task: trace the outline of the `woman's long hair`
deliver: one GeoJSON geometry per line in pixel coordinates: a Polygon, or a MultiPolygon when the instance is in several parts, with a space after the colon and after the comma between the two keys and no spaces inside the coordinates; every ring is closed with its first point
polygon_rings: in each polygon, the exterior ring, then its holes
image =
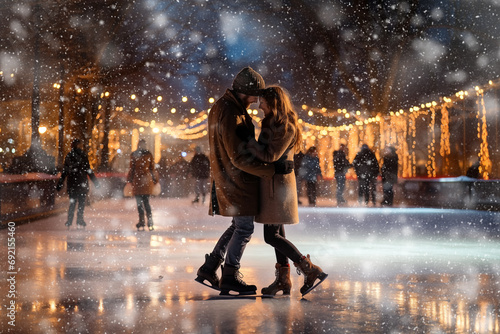
{"type": "Polygon", "coordinates": [[[284,125],[287,131],[292,125],[295,129],[295,143],[294,148],[295,152],[302,151],[303,147],[302,131],[298,121],[298,117],[290,100],[288,92],[283,88],[277,85],[268,86],[263,92],[262,97],[265,100],[271,111],[270,116],[266,116],[263,122],[268,121],[274,122],[278,126],[284,125]]]}

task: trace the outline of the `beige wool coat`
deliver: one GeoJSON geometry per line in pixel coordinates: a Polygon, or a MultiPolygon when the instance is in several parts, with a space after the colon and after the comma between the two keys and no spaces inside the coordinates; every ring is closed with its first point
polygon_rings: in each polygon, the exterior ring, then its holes
{"type": "Polygon", "coordinates": [[[259,213],[260,199],[260,178],[271,178],[275,173],[274,165],[262,162],[250,153],[246,146],[247,142],[237,135],[238,131],[255,135],[255,129],[251,118],[248,114],[245,107],[232,91],[228,90],[212,107],[208,117],[208,129],[210,149],[211,187],[211,204],[209,210],[209,215],[236,216],[255,216],[259,213]]]}
{"type": "Polygon", "coordinates": [[[134,196],[139,195],[151,195],[153,191],[154,183],[157,182],[156,174],[154,166],[154,160],[152,154],[146,150],[141,150],[139,149],[131,153],[130,163],[130,167],[127,179],[128,182],[132,183],[132,187],[134,196]]]}
{"type": "MultiPolygon", "coordinates": [[[[284,174],[276,174],[271,178],[261,179],[260,184],[260,212],[256,217],[255,221],[260,223],[269,224],[294,224],[299,223],[297,191],[295,173],[284,174]]],[[[294,157],[295,134],[296,130],[291,124],[287,130],[284,125],[277,127],[272,125],[265,119],[262,124],[262,128],[258,143],[252,140],[248,145],[249,150],[259,159],[266,162],[273,162],[280,159],[293,161],[294,157]]]]}

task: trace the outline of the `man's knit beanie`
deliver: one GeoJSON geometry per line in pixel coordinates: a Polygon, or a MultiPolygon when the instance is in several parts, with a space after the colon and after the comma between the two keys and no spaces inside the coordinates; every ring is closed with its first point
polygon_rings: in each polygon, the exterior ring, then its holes
{"type": "Polygon", "coordinates": [[[260,96],[261,92],[265,87],[265,82],[261,75],[254,70],[250,67],[245,67],[237,74],[233,82],[232,87],[234,91],[247,95],[254,96],[260,96]]]}

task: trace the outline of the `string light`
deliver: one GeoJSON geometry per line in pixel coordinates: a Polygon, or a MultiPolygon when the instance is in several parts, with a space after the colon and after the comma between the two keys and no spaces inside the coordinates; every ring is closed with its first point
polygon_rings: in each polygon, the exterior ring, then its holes
{"type": "Polygon", "coordinates": [[[430,142],[428,146],[428,154],[427,171],[427,175],[430,177],[436,177],[436,172],[435,149],[434,147],[435,143],[435,109],[431,104],[430,110],[431,112],[431,120],[429,125],[430,137],[431,137],[430,142]]]}
{"type": "Polygon", "coordinates": [[[440,154],[444,159],[444,175],[448,174],[449,161],[448,157],[450,154],[450,141],[449,120],[449,116],[447,108],[447,103],[441,105],[441,126],[440,149],[440,154]]]}
{"type": "Polygon", "coordinates": [[[484,100],[484,94],[483,90],[478,90],[478,94],[479,100],[477,103],[479,104],[479,114],[482,110],[482,115],[481,120],[482,126],[480,130],[481,135],[480,136],[481,140],[480,149],[479,155],[480,163],[479,171],[485,180],[489,179],[489,173],[492,167],[492,163],[490,158],[487,139],[488,135],[487,126],[486,114],[486,110],[484,100]]]}
{"type": "MultiPolygon", "coordinates": [[[[400,160],[401,170],[404,177],[417,176],[417,141],[423,136],[418,133],[417,123],[427,122],[428,137],[426,169],[428,177],[435,177],[437,172],[436,163],[436,153],[443,158],[442,170],[447,174],[449,168],[450,142],[450,120],[449,109],[455,102],[462,101],[473,96],[477,96],[478,109],[477,114],[478,123],[477,134],[482,143],[478,154],[480,161],[480,171],[484,179],[488,177],[492,164],[489,156],[486,111],[484,103],[484,92],[498,86],[498,80],[490,80],[487,85],[474,87],[472,91],[463,90],[446,97],[442,97],[439,102],[433,101],[423,103],[406,109],[400,108],[389,111],[385,117],[379,114],[373,117],[365,117],[367,111],[341,109],[316,108],[303,104],[300,109],[310,117],[320,115],[327,118],[335,118],[336,122],[346,122],[335,126],[312,124],[299,117],[299,123],[303,128],[303,134],[304,142],[309,146],[325,147],[329,150],[339,145],[343,131],[350,149],[356,151],[360,141],[381,148],[390,145],[396,147],[400,160]],[[435,134],[438,112],[440,116],[440,134],[435,134]],[[439,135],[439,152],[436,151],[436,136],[439,135]],[[476,94],[471,93],[475,90],[476,94]]],[[[139,132],[151,131],[155,133],[162,133],[180,139],[190,140],[202,138],[208,134],[206,120],[208,116],[209,110],[197,112],[193,107],[188,111],[195,117],[193,121],[186,120],[176,127],[171,120],[161,123],[156,123],[154,127],[149,123],[131,117],[132,123],[136,125],[139,132]]],[[[259,110],[249,108],[248,113],[257,121],[261,121],[258,116],[259,110]]],[[[321,152],[325,157],[325,168],[330,169],[331,164],[329,155],[327,151],[321,152]]],[[[109,92],[104,92],[100,97],[109,97],[109,92]]],[[[177,113],[177,108],[171,108],[170,113],[177,113]]],[[[133,101],[137,96],[133,94],[129,96],[133,101]]],[[[162,96],[157,96],[156,101],[162,101],[162,96]]],[[[139,108],[133,108],[134,113],[139,113],[139,108]]],[[[182,101],[187,102],[188,98],[183,96],[182,101]]],[[[210,97],[209,102],[214,103],[215,99],[210,97]]],[[[116,111],[123,112],[123,106],[116,111]]],[[[155,107],[152,112],[159,112],[155,107]]]]}

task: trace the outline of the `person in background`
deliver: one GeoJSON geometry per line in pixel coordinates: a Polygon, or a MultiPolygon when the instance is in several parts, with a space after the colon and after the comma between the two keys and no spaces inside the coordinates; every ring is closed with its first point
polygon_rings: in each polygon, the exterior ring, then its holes
{"type": "Polygon", "coordinates": [[[205,203],[205,199],[207,191],[209,181],[210,173],[210,163],[209,159],[206,155],[201,152],[201,147],[197,146],[195,149],[195,154],[192,159],[190,163],[190,171],[191,175],[195,178],[195,198],[191,203],[199,203],[200,193],[202,197],[202,203],[205,203]]]}
{"type": "Polygon", "coordinates": [[[145,223],[145,214],[147,217],[147,224],[150,231],[154,230],[154,225],[152,216],[152,212],[149,200],[152,193],[154,185],[158,182],[158,178],[156,174],[154,161],[152,153],[147,148],[145,139],[141,139],[138,143],[138,147],[136,151],[132,152],[130,160],[130,167],[127,179],[132,185],[133,193],[136,199],[139,217],[139,221],[136,225],[138,231],[141,227],[144,231],[145,223]]]}
{"type": "Polygon", "coordinates": [[[251,68],[247,66],[237,74],[230,89],[212,106],[208,119],[208,135],[210,148],[209,152],[211,175],[211,193],[209,213],[232,217],[232,223],[221,236],[210,254],[205,254],[205,262],[197,271],[196,281],[207,286],[220,291],[224,295],[232,291],[245,295],[256,294],[256,285],[249,285],[241,279],[240,262],[246,246],[250,240],[254,230],[254,218],[259,212],[260,201],[259,196],[260,178],[270,178],[276,173],[286,174],[293,172],[293,161],[286,161],[273,164],[260,161],[245,148],[247,141],[241,139],[238,133],[245,133],[245,138],[255,137],[255,130],[252,119],[246,110],[250,105],[257,102],[265,83],[261,75],[251,68]],[[216,273],[224,260],[221,280],[216,273]]]}
{"type": "MultiPolygon", "coordinates": [[[[309,255],[305,256],[285,237],[285,224],[295,224],[299,222],[295,175],[292,173],[284,175],[275,175],[271,178],[260,179],[260,213],[255,217],[256,222],[264,224],[264,236],[265,242],[274,247],[276,258],[276,279],[272,284],[262,289],[262,295],[274,295],[281,290],[284,296],[290,294],[291,285],[289,259],[292,260],[298,272],[304,275],[304,284],[300,290],[303,296],[309,292],[326,279],[328,275],[318,266],[312,263],[309,255]]],[[[264,112],[265,116],[262,122],[262,129],[257,142],[253,137],[249,141],[247,147],[257,158],[265,162],[273,162],[281,160],[293,159],[294,153],[302,147],[302,135],[296,114],[287,92],[279,86],[270,86],[264,90],[260,102],[260,107],[264,112]]]]}
{"type": "Polygon", "coordinates": [[[466,174],[467,177],[478,179],[480,178],[480,161],[477,161],[467,169],[466,174]]]}
{"type": "Polygon", "coordinates": [[[346,147],[344,144],[340,144],[339,150],[333,151],[333,160],[334,168],[336,183],[336,193],[337,205],[340,205],[346,202],[344,195],[346,180],[346,174],[348,170],[352,166],[349,162],[346,156],[346,147]]]}
{"type": "Polygon", "coordinates": [[[398,156],[396,150],[393,146],[389,146],[384,149],[383,164],[381,170],[382,181],[383,189],[383,200],[380,205],[387,206],[393,206],[394,193],[393,186],[397,184],[398,176],[398,156]]]}
{"type": "Polygon", "coordinates": [[[358,181],[358,200],[360,204],[363,203],[368,204],[370,199],[371,199],[374,206],[376,206],[375,190],[375,185],[376,179],[379,174],[379,164],[373,151],[369,149],[368,145],[363,144],[360,150],[355,157],[352,163],[357,175],[358,181]]]}
{"type": "Polygon", "coordinates": [[[169,192],[169,196],[177,198],[188,197],[190,194],[190,190],[188,185],[190,182],[189,178],[190,170],[190,162],[185,159],[187,152],[181,151],[168,169],[170,182],[169,186],[170,190],[169,192]]]}
{"type": "Polygon", "coordinates": [[[65,224],[69,229],[72,224],[75,208],[78,202],[77,219],[77,226],[85,227],[84,214],[86,199],[89,189],[88,177],[92,180],[94,184],[98,187],[98,181],[90,166],[88,155],[83,150],[83,144],[80,139],[74,139],[71,145],[71,150],[65,158],[64,163],[63,170],[56,187],[57,191],[60,191],[63,187],[64,182],[67,177],[67,190],[70,201],[67,220],[65,224]]]}
{"type": "Polygon", "coordinates": [[[310,206],[316,206],[317,196],[317,187],[318,181],[322,179],[322,174],[319,162],[318,153],[316,147],[312,146],[307,151],[302,161],[300,173],[301,177],[306,181],[306,186],[307,192],[308,202],[310,206]]]}
{"type": "Polygon", "coordinates": [[[156,170],[159,177],[159,181],[161,186],[161,191],[160,196],[165,197],[168,195],[171,182],[170,177],[170,160],[167,155],[167,152],[163,152],[157,165],[156,166],[156,170]]]}

